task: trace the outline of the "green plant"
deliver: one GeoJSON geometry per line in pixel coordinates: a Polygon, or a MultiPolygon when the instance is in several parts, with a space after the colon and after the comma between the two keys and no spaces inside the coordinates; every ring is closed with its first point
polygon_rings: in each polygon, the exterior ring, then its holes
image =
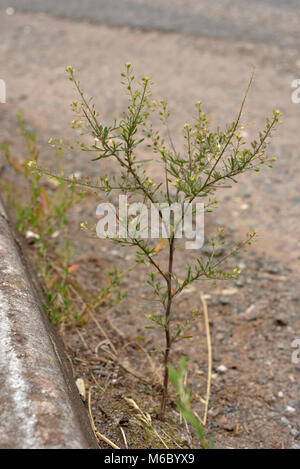
{"type": "MultiPolygon", "coordinates": [[[[38,251],[38,263],[40,271],[44,280],[47,303],[43,305],[52,323],[56,324],[70,318],[74,312],[68,285],[71,274],[77,266],[72,266],[71,261],[74,251],[68,238],[67,219],[67,212],[73,205],[80,200],[83,194],[79,192],[75,185],[68,183],[55,181],[50,182],[48,177],[48,184],[43,184],[42,175],[31,171],[28,163],[33,161],[36,165],[39,160],[39,153],[37,149],[35,132],[28,130],[28,124],[20,111],[18,115],[19,129],[25,140],[27,153],[26,157],[22,163],[12,158],[9,145],[4,143],[2,146],[7,162],[28,187],[26,193],[19,194],[10,187],[6,190],[10,204],[16,214],[16,228],[28,238],[34,244],[38,251]],[[50,254],[55,252],[55,262],[50,254]]],[[[56,159],[60,174],[63,174],[61,163],[61,151],[57,150],[56,159]]]]}
{"type": "Polygon", "coordinates": [[[190,391],[188,387],[185,383],[185,378],[187,371],[186,367],[187,357],[181,357],[179,364],[178,370],[176,370],[169,365],[168,364],[168,369],[171,382],[177,394],[177,398],[176,403],[179,410],[184,418],[191,424],[195,431],[199,439],[201,445],[203,449],[212,449],[214,446],[212,439],[209,444],[206,440],[204,428],[198,417],[195,414],[192,409],[191,402],[191,395],[190,391]]]}
{"type": "MultiPolygon", "coordinates": [[[[2,148],[8,164],[22,180],[22,186],[21,191],[13,190],[11,184],[5,187],[9,202],[16,216],[16,228],[28,238],[37,249],[38,255],[37,263],[44,282],[44,289],[47,302],[42,306],[53,324],[74,320],[78,324],[85,322],[90,308],[96,311],[105,307],[109,308],[118,303],[124,296],[120,289],[120,283],[122,276],[116,269],[106,273],[107,281],[102,290],[96,295],[80,287],[73,278],[73,273],[81,266],[72,263],[74,252],[70,238],[67,215],[72,206],[80,201],[85,194],[85,190],[80,192],[74,183],[50,178],[43,178],[41,174],[30,169],[32,165],[37,166],[39,159],[39,154],[36,144],[35,132],[28,130],[28,125],[21,112],[19,112],[18,119],[20,132],[25,138],[27,154],[22,163],[11,157],[9,144],[2,143],[2,148]],[[78,311],[78,306],[74,300],[74,290],[77,295],[81,292],[81,312],[78,311]],[[23,187],[24,183],[28,187],[24,194],[23,187]]],[[[56,161],[60,176],[63,177],[64,173],[61,161],[62,151],[58,147],[56,157],[56,161]]],[[[18,180],[13,185],[19,187],[18,180]]]]}
{"type": "MultiPolygon", "coordinates": [[[[45,186],[41,181],[42,175],[36,172],[31,172],[29,163],[38,164],[39,159],[39,155],[36,144],[36,138],[33,130],[27,130],[28,126],[21,112],[18,115],[19,126],[21,133],[25,138],[27,153],[27,157],[21,164],[17,161],[11,158],[9,145],[4,143],[2,146],[8,164],[15,170],[17,174],[23,177],[23,181],[27,183],[28,190],[24,197],[13,197],[10,190],[9,199],[15,211],[17,219],[17,229],[23,233],[29,229],[39,235],[34,238],[34,242],[39,248],[40,255],[43,256],[44,251],[53,244],[55,236],[60,231],[66,230],[67,213],[71,206],[79,201],[83,195],[83,192],[79,192],[75,185],[71,183],[52,181],[47,181],[52,187],[47,190],[45,186]]],[[[61,163],[61,150],[57,149],[56,160],[60,176],[64,175],[61,163]]]]}
{"type": "MultiPolygon", "coordinates": [[[[265,129],[259,133],[258,140],[253,140],[249,147],[238,129],[246,98],[252,82],[251,77],[236,120],[222,129],[218,128],[214,131],[210,129],[208,119],[202,108],[201,102],[196,102],[196,113],[192,124],[185,124],[183,130],[185,145],[185,154],[180,154],[176,149],[168,127],[170,114],[166,103],[163,99],[158,103],[152,99],[151,88],[152,83],[149,77],[142,78],[137,86],[131,64],[127,63],[121,80],[128,96],[129,104],[121,119],[109,125],[102,124],[92,100],[86,98],[84,93],[72,67],[68,67],[69,78],[74,84],[80,99],[71,104],[76,117],[72,123],[73,128],[79,129],[81,134],[92,136],[95,143],[89,145],[78,139],[76,142],[84,152],[91,152],[95,162],[110,158],[115,160],[120,170],[118,176],[103,175],[94,183],[73,178],[71,182],[82,187],[97,189],[108,195],[115,190],[131,196],[131,200],[141,201],[148,206],[155,204],[164,204],[170,208],[174,203],[181,205],[181,220],[172,219],[166,242],[160,241],[157,246],[149,239],[145,239],[136,234],[141,225],[138,218],[135,234],[128,233],[119,239],[114,236],[106,236],[124,246],[137,248],[136,255],[136,264],[144,263],[152,267],[148,283],[152,288],[161,305],[157,310],[145,315],[152,324],[149,328],[162,328],[165,338],[165,346],[162,352],[164,371],[160,418],[164,420],[168,391],[170,352],[174,345],[179,341],[190,337],[188,330],[191,322],[197,315],[199,311],[191,311],[183,323],[174,322],[173,307],[179,294],[190,284],[202,278],[213,279],[236,279],[240,272],[237,267],[229,270],[222,270],[220,266],[230,256],[250,244],[257,233],[247,233],[244,241],[238,243],[220,259],[218,255],[218,243],[223,244],[224,229],[220,228],[217,234],[211,238],[211,253],[200,255],[196,250],[194,263],[188,265],[182,282],[174,270],[174,259],[176,255],[176,230],[185,215],[185,203],[190,205],[197,199],[203,202],[207,213],[218,204],[215,194],[218,189],[231,187],[237,176],[246,171],[259,171],[263,163],[271,167],[276,158],[267,156],[266,150],[269,139],[279,120],[280,112],[275,110],[271,119],[267,119],[265,129]],[[162,178],[156,182],[151,179],[147,164],[152,160],[162,168],[162,178]],[[156,158],[138,159],[137,152],[139,147],[145,140],[156,158]],[[159,130],[155,130],[151,117],[157,111],[166,135],[165,139],[159,130]],[[163,250],[167,250],[167,263],[163,266],[157,258],[163,250]]],[[[37,168],[38,174],[42,172],[65,182],[71,181],[46,169],[37,168]]],[[[60,140],[49,139],[52,145],[62,149],[64,144],[60,140]]],[[[132,220],[129,216],[125,221],[118,219],[128,228],[132,220]]],[[[159,217],[163,221],[162,209],[159,209],[159,217]]],[[[82,228],[89,229],[84,222],[82,228]]]]}

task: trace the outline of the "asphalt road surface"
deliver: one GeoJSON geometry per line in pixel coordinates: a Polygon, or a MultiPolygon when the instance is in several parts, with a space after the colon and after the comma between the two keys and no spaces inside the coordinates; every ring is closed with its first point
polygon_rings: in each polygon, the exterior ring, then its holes
{"type": "Polygon", "coordinates": [[[248,41],[258,43],[271,43],[283,46],[291,46],[300,48],[300,0],[236,0],[96,0],[0,0],[0,8],[12,7],[18,12],[42,12],[74,20],[85,20],[107,24],[113,26],[128,26],[148,30],[154,29],[169,32],[178,32],[198,36],[203,36],[227,39],[237,41],[248,41]]]}

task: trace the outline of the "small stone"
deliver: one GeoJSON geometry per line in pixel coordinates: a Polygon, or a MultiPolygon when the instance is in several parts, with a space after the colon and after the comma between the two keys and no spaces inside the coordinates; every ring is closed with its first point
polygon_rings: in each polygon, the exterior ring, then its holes
{"type": "Polygon", "coordinates": [[[28,230],[27,232],[26,230],[25,237],[29,244],[33,244],[34,240],[36,240],[40,239],[40,238],[39,234],[35,233],[32,231],[28,230]]]}
{"type": "Polygon", "coordinates": [[[222,409],[220,408],[222,407],[217,407],[219,408],[213,408],[208,411],[208,414],[213,417],[215,417],[219,415],[222,409]]]}
{"type": "Polygon", "coordinates": [[[57,238],[60,234],[60,230],[59,232],[58,230],[54,232],[51,236],[53,239],[57,238]]]}
{"type": "Polygon", "coordinates": [[[283,416],[282,418],[281,416],[281,423],[285,425],[290,426],[291,424],[287,418],[283,416]]]}
{"type": "Polygon", "coordinates": [[[214,356],[213,359],[213,361],[219,363],[217,362],[221,362],[221,358],[220,358],[216,356],[214,356]]]}
{"type": "Polygon", "coordinates": [[[82,351],[86,351],[87,349],[85,345],[80,343],[80,344],[77,345],[77,348],[82,351]]]}
{"type": "Polygon", "coordinates": [[[290,449],[300,449],[300,445],[298,444],[293,444],[290,449]]]}
{"type": "Polygon", "coordinates": [[[212,298],[213,297],[209,294],[204,294],[204,299],[207,300],[211,300],[212,298]]]}
{"type": "Polygon", "coordinates": [[[237,405],[233,406],[228,406],[224,411],[225,414],[236,412],[239,408],[239,406],[237,405]]]}
{"type": "Polygon", "coordinates": [[[252,196],[252,192],[249,190],[245,190],[242,195],[243,195],[244,198],[250,198],[252,196]]]}
{"type": "Polygon", "coordinates": [[[252,361],[256,360],[257,358],[257,354],[254,352],[252,352],[248,355],[248,359],[252,361]]]}
{"type": "Polygon", "coordinates": [[[268,273],[275,274],[279,274],[280,272],[280,268],[277,266],[274,266],[270,267],[267,271],[268,273]]]}
{"type": "Polygon", "coordinates": [[[230,305],[231,303],[231,302],[228,298],[224,297],[220,297],[219,302],[221,303],[219,304],[226,305],[230,305]]]}
{"type": "Polygon", "coordinates": [[[286,410],[287,413],[292,414],[296,412],[296,409],[295,408],[288,405],[285,410],[286,410]]]}
{"type": "Polygon", "coordinates": [[[264,299],[263,299],[256,302],[258,303],[253,304],[247,308],[247,310],[243,313],[243,317],[248,321],[253,321],[257,319],[261,315],[263,311],[268,305],[268,301],[264,299]]]}
{"type": "Polygon", "coordinates": [[[290,434],[295,438],[297,438],[299,435],[299,433],[297,429],[291,429],[290,434]]]}
{"type": "Polygon", "coordinates": [[[230,432],[234,431],[235,427],[235,425],[227,420],[225,416],[223,415],[216,420],[219,427],[225,430],[230,432]]]}
{"type": "Polygon", "coordinates": [[[241,288],[244,287],[244,282],[240,279],[238,279],[235,283],[237,287],[241,288]]]}
{"type": "Polygon", "coordinates": [[[217,372],[223,374],[227,372],[227,367],[225,365],[221,365],[217,367],[216,370],[217,372]]]}
{"type": "Polygon", "coordinates": [[[239,291],[235,288],[227,288],[222,290],[222,295],[228,296],[229,295],[233,295],[237,293],[239,291]]]}

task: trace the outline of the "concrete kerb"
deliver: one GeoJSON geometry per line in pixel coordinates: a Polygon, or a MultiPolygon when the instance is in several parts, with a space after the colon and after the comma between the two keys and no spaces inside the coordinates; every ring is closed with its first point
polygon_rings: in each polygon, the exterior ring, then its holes
{"type": "Polygon", "coordinates": [[[27,266],[22,252],[16,241],[6,213],[0,199],[0,415],[0,448],[53,449],[71,448],[78,449],[98,448],[86,410],[81,400],[72,375],[71,367],[65,354],[63,346],[55,331],[49,322],[42,308],[42,299],[34,278],[27,266]]]}

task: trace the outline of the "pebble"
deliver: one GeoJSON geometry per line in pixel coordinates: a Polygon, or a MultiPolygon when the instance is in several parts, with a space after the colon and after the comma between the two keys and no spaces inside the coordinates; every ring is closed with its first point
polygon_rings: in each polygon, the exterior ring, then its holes
{"type": "Polygon", "coordinates": [[[286,408],[286,412],[290,414],[292,414],[296,412],[296,409],[295,408],[288,405],[286,408]]]}
{"type": "Polygon", "coordinates": [[[234,423],[228,421],[225,416],[221,416],[221,417],[217,419],[217,423],[219,427],[229,432],[234,431],[235,427],[234,423]]]}
{"type": "Polygon", "coordinates": [[[88,350],[87,349],[85,345],[80,343],[80,344],[77,345],[77,348],[82,351],[88,350]]]}
{"type": "Polygon", "coordinates": [[[220,358],[216,356],[214,356],[213,359],[214,362],[221,362],[221,358],[220,358]]]}
{"type": "Polygon", "coordinates": [[[227,372],[228,369],[227,368],[225,365],[221,365],[217,367],[216,370],[218,373],[222,373],[222,374],[227,372]]]}
{"type": "Polygon", "coordinates": [[[220,297],[219,300],[220,304],[225,305],[230,305],[231,303],[231,302],[228,298],[224,297],[220,297]]]}
{"type": "Polygon", "coordinates": [[[252,196],[252,192],[249,190],[247,190],[242,194],[244,198],[250,198],[252,196]]]}
{"type": "Polygon", "coordinates": [[[41,238],[40,237],[39,234],[33,232],[29,230],[27,232],[26,230],[25,237],[29,242],[35,239],[37,240],[41,238]]]}
{"type": "Polygon", "coordinates": [[[258,303],[253,304],[247,308],[247,309],[243,314],[244,318],[248,321],[253,321],[257,319],[261,315],[263,311],[266,307],[268,305],[268,301],[264,299],[262,299],[257,302],[258,303]]]}
{"type": "Polygon", "coordinates": [[[290,432],[293,437],[296,438],[299,436],[299,433],[297,429],[291,429],[291,430],[290,432]]]}
{"type": "Polygon", "coordinates": [[[216,408],[211,408],[208,412],[209,415],[213,417],[215,417],[219,415],[222,410],[222,408],[220,407],[216,408]]]}
{"type": "Polygon", "coordinates": [[[298,444],[293,444],[290,449],[300,449],[300,445],[298,444]]]}
{"type": "Polygon", "coordinates": [[[267,271],[268,273],[275,274],[279,274],[280,272],[280,268],[277,266],[272,266],[274,267],[270,267],[267,271]]]}
{"type": "Polygon", "coordinates": [[[236,412],[239,408],[239,406],[237,405],[233,406],[229,406],[224,410],[224,414],[226,414],[236,412]]]}
{"type": "Polygon", "coordinates": [[[287,418],[283,416],[282,418],[281,416],[281,423],[285,425],[291,426],[291,424],[287,418]]]}
{"type": "Polygon", "coordinates": [[[209,294],[204,294],[204,299],[207,300],[211,300],[212,298],[213,297],[209,294]]]}

